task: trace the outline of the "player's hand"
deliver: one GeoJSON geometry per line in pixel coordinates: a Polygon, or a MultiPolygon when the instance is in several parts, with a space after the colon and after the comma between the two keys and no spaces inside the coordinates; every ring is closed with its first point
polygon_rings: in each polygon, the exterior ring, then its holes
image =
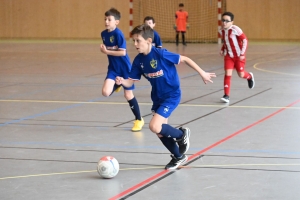
{"type": "Polygon", "coordinates": [[[173,26],[174,30],[177,30],[177,27],[175,23],[173,26]]]}
{"type": "Polygon", "coordinates": [[[219,52],[221,56],[224,56],[224,51],[222,50],[219,52]]]}
{"type": "Polygon", "coordinates": [[[239,57],[240,61],[241,61],[245,59],[245,57],[246,56],[242,55],[239,57]]]}
{"type": "Polygon", "coordinates": [[[124,80],[123,77],[121,77],[117,76],[115,80],[115,81],[117,85],[121,85],[123,80],[124,80]]]}
{"type": "Polygon", "coordinates": [[[216,77],[215,73],[209,73],[205,72],[202,76],[203,81],[206,85],[208,82],[213,83],[213,81],[211,79],[216,77]]]}
{"type": "Polygon", "coordinates": [[[190,27],[190,26],[187,22],[186,28],[189,29],[190,27]]]}
{"type": "Polygon", "coordinates": [[[104,44],[100,44],[100,51],[105,54],[107,54],[107,50],[105,45],[104,44]]]}

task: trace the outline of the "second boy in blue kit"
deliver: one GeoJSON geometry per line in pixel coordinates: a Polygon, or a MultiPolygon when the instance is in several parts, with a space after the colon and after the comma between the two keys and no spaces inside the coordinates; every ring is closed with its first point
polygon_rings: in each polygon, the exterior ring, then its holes
{"type": "MultiPolygon", "coordinates": [[[[102,31],[101,35],[103,42],[100,46],[100,51],[105,54],[107,54],[108,60],[109,62],[107,75],[103,86],[102,91],[103,96],[110,96],[114,91],[118,92],[122,87],[115,84],[115,78],[118,76],[128,77],[129,73],[131,69],[131,63],[126,51],[126,41],[123,34],[120,29],[117,28],[121,16],[119,11],[113,8],[112,8],[105,13],[105,22],[106,30],[102,31]]],[[[129,104],[132,111],[135,116],[134,127],[133,125],[132,131],[140,131],[144,125],[144,121],[141,116],[138,103],[136,99],[133,94],[134,85],[128,87],[124,87],[124,95],[129,104]]]]}
{"type": "Polygon", "coordinates": [[[151,27],[153,30],[154,34],[154,38],[152,42],[152,45],[158,48],[162,48],[162,43],[161,39],[159,35],[154,29],[155,25],[155,21],[153,17],[152,16],[148,16],[144,18],[144,23],[151,27]]]}
{"type": "Polygon", "coordinates": [[[211,82],[211,78],[216,76],[214,73],[207,73],[200,68],[196,63],[189,58],[175,53],[170,52],[165,49],[156,48],[152,46],[154,36],[153,29],[149,26],[144,24],[136,27],[132,30],[131,34],[136,48],[139,53],[135,58],[133,62],[131,71],[127,80],[122,77],[116,77],[116,84],[121,84],[127,87],[133,86],[134,81],[140,80],[142,75],[149,81],[152,87],[151,96],[153,104],[151,109],[153,113],[153,116],[149,124],[149,127],[152,132],[156,134],[163,144],[172,154],[172,159],[165,167],[165,169],[174,169],[186,162],[188,158],[185,154],[189,148],[190,142],[189,143],[190,131],[188,128],[182,128],[176,129],[168,124],[168,119],[171,114],[179,104],[181,99],[181,94],[179,77],[176,68],[175,64],[184,63],[198,72],[203,79],[204,83],[211,82]]]}

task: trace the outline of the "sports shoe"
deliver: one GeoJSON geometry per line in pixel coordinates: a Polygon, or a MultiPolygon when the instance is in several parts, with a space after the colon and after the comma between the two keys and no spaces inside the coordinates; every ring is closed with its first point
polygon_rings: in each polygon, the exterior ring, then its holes
{"type": "Polygon", "coordinates": [[[115,84],[114,88],[114,92],[120,92],[122,88],[122,85],[119,85],[115,84]]]}
{"type": "Polygon", "coordinates": [[[177,143],[179,147],[179,150],[180,154],[183,154],[187,152],[189,148],[190,144],[189,140],[190,136],[190,129],[188,128],[181,128],[183,127],[179,128],[183,133],[183,135],[181,139],[176,140],[177,143]]]}
{"type": "Polygon", "coordinates": [[[115,92],[120,92],[122,88],[122,85],[119,85],[115,84],[111,93],[110,96],[115,92]]]}
{"type": "Polygon", "coordinates": [[[136,120],[134,121],[134,125],[132,129],[133,132],[141,131],[142,128],[144,124],[144,121],[142,117],[141,120],[136,120]]]}
{"type": "Polygon", "coordinates": [[[183,164],[187,161],[188,157],[187,156],[183,154],[181,158],[176,158],[175,156],[171,155],[172,160],[165,166],[165,169],[168,170],[168,169],[171,170],[178,168],[178,166],[183,164]]]}
{"type": "Polygon", "coordinates": [[[226,102],[224,103],[229,103],[230,98],[229,97],[228,95],[224,95],[221,99],[221,101],[226,102]]]}
{"type": "Polygon", "coordinates": [[[249,72],[249,75],[250,73],[252,78],[247,80],[248,82],[248,87],[251,89],[253,89],[255,85],[254,76],[252,72],[249,72]]]}

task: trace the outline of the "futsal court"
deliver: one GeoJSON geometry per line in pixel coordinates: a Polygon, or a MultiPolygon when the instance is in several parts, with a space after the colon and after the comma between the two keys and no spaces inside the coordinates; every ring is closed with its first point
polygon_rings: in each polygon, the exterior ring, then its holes
{"type": "MultiPolygon", "coordinates": [[[[102,96],[101,90],[107,70],[108,61],[107,56],[99,52],[99,41],[1,41],[0,46],[0,184],[0,200],[26,199],[61,200],[71,199],[76,200],[94,199],[169,200],[200,199],[205,200],[294,200],[300,197],[300,43],[270,43],[248,42],[246,69],[255,75],[255,88],[250,90],[246,80],[239,78],[234,71],[232,79],[229,105],[219,101],[223,94],[223,59],[219,56],[220,44],[189,44],[185,48],[181,43],[178,47],[173,43],[164,43],[163,47],[171,51],[190,57],[206,71],[215,72],[217,77],[213,79],[214,83],[205,85],[199,75],[186,65],[181,64],[177,66],[181,81],[182,95],[181,103],[169,119],[169,124],[178,128],[182,126],[191,129],[191,146],[187,153],[189,160],[185,165],[173,171],[164,170],[164,166],[171,160],[170,154],[157,137],[148,128],[151,117],[150,83],[144,78],[136,84],[135,95],[139,103],[145,126],[141,132],[131,132],[134,117],[123,95],[123,90],[107,98],[102,96]],[[115,157],[121,166],[117,176],[111,179],[104,179],[99,176],[96,169],[98,159],[107,155],[115,157]]],[[[128,42],[128,53],[132,61],[137,53],[132,43],[128,42]]]]}

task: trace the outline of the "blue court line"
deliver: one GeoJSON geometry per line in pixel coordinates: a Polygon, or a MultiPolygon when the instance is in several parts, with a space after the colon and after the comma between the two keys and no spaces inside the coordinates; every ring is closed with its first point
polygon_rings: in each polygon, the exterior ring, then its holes
{"type": "Polygon", "coordinates": [[[21,94],[20,93],[4,97],[1,97],[1,99],[9,99],[13,98],[20,97],[28,95],[32,95],[37,94],[41,92],[49,91],[53,91],[54,90],[63,88],[68,87],[80,86],[83,83],[87,83],[92,82],[96,80],[100,80],[97,78],[92,78],[92,80],[90,80],[86,81],[86,80],[78,82],[75,82],[71,84],[60,84],[56,86],[52,87],[49,87],[45,89],[41,90],[37,90],[21,94]]]}
{"type": "Polygon", "coordinates": [[[82,104],[75,104],[73,105],[67,106],[53,110],[52,110],[45,112],[33,115],[18,119],[10,121],[3,123],[0,124],[0,128],[1,127],[11,124],[14,124],[25,120],[32,119],[46,115],[54,113],[65,110],[72,108],[74,108],[79,106],[82,104]]]}
{"type": "MultiPolygon", "coordinates": [[[[46,144],[47,145],[58,147],[105,147],[107,151],[108,146],[109,148],[120,149],[141,149],[145,147],[145,146],[130,146],[118,145],[104,144],[90,143],[86,143],[78,144],[80,143],[74,144],[68,143],[50,142],[33,142],[35,141],[27,142],[21,142],[23,141],[18,142],[14,142],[2,140],[0,140],[0,144],[5,145],[3,144],[10,145],[42,145],[44,148],[46,144]]],[[[161,146],[146,146],[146,148],[149,149],[165,149],[165,147],[161,146]]]]}
{"type": "MultiPolygon", "coordinates": [[[[76,104],[59,108],[54,110],[52,110],[45,112],[29,116],[14,120],[9,121],[4,123],[1,123],[0,126],[1,127],[12,124],[18,123],[25,120],[32,119],[46,115],[62,111],[73,108],[78,107],[84,105],[81,103],[77,104],[76,104]]],[[[99,98],[87,101],[89,102],[93,102],[98,101],[104,98],[108,98],[106,97],[99,97],[99,98]]],[[[134,89],[136,90],[140,90],[151,87],[151,85],[147,85],[149,86],[144,86],[134,89]]],[[[198,73],[193,73],[185,76],[181,77],[181,79],[185,79],[184,78],[196,75],[198,73]]],[[[121,94],[117,94],[118,97],[121,94]]],[[[211,69],[209,71],[213,70],[215,69],[211,69]]],[[[75,83],[78,84],[80,83],[75,83]]]]}
{"type": "MultiPolygon", "coordinates": [[[[6,126],[6,125],[18,123],[25,120],[32,119],[43,116],[58,112],[73,108],[75,108],[84,105],[83,103],[77,103],[79,104],[75,104],[67,106],[52,110],[37,114],[25,117],[19,119],[13,120],[3,123],[0,124],[0,127],[6,126]]],[[[102,99],[107,98],[108,97],[101,97],[87,101],[89,102],[93,102],[98,101],[102,99]]],[[[136,90],[141,90],[145,88],[147,88],[150,86],[143,86],[135,89],[136,90]]],[[[122,95],[120,94],[114,94],[117,96],[122,95]]]]}

